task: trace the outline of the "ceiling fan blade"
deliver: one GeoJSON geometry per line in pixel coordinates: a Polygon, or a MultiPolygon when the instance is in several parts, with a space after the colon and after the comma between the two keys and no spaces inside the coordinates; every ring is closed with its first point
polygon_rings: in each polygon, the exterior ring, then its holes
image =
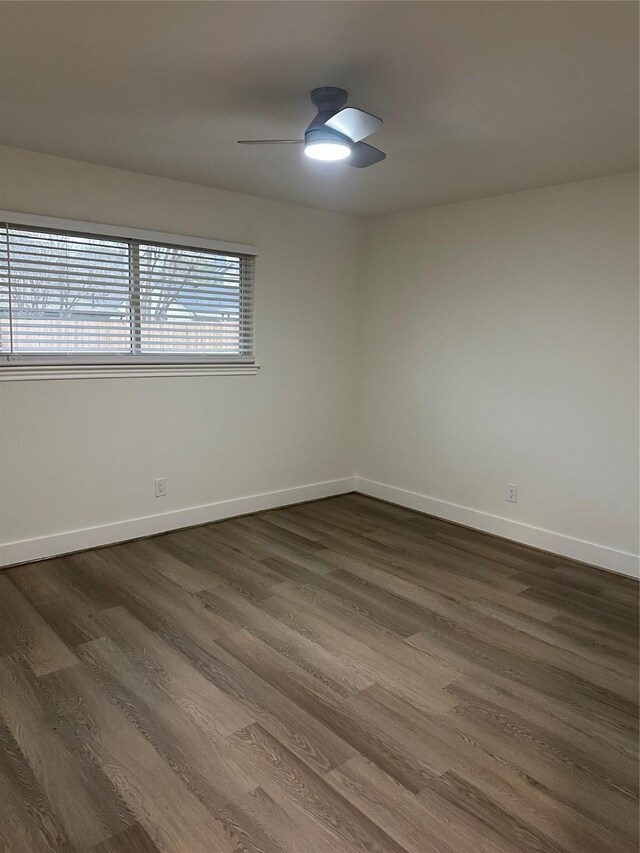
{"type": "Polygon", "coordinates": [[[304,143],[304,139],[282,139],[278,140],[237,140],[238,144],[256,145],[265,144],[300,144],[304,143]]]}
{"type": "Polygon", "coordinates": [[[358,142],[352,146],[351,153],[344,161],[347,164],[360,168],[366,167],[374,164],[386,158],[386,154],[380,150],[363,142],[358,142]]]}
{"type": "Polygon", "coordinates": [[[365,138],[377,130],[384,123],[381,119],[360,109],[348,107],[336,113],[325,122],[325,126],[337,131],[350,138],[353,142],[357,142],[365,138]]]}

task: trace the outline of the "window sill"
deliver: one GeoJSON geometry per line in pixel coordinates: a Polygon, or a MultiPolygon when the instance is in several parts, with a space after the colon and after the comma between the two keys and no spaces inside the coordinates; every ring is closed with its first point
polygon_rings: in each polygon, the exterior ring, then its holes
{"type": "Polygon", "coordinates": [[[104,378],[109,379],[167,377],[212,376],[254,375],[258,373],[261,365],[253,364],[186,364],[106,365],[43,365],[0,367],[0,381],[25,381],[63,379],[93,379],[104,378]]]}

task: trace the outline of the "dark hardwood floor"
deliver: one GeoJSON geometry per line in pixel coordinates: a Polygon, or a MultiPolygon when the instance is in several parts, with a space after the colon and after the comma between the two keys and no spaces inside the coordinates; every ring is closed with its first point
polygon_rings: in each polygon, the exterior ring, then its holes
{"type": "Polygon", "coordinates": [[[623,853],[637,851],[638,589],[636,582],[354,494],[14,568],[0,575],[0,847],[6,853],[73,850],[100,853],[502,853],[623,853]]]}

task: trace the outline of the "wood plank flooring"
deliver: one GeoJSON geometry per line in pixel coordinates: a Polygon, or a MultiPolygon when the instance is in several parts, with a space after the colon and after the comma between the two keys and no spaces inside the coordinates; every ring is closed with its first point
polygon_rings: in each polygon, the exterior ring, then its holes
{"type": "Polygon", "coordinates": [[[0,575],[0,849],[5,853],[88,851],[96,853],[514,853],[630,853],[637,850],[638,640],[638,585],[633,581],[354,494],[264,513],[11,569],[0,575]]]}

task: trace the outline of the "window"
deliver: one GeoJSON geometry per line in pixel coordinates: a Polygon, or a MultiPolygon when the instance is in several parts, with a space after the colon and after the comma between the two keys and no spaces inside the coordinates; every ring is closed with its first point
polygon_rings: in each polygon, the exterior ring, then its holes
{"type": "Polygon", "coordinates": [[[7,222],[0,224],[0,363],[18,367],[26,365],[169,364],[253,364],[253,284],[254,254],[219,249],[209,241],[151,234],[171,239],[141,239],[149,233],[113,229],[117,234],[87,233],[79,223],[77,229],[62,229],[7,222]]]}

